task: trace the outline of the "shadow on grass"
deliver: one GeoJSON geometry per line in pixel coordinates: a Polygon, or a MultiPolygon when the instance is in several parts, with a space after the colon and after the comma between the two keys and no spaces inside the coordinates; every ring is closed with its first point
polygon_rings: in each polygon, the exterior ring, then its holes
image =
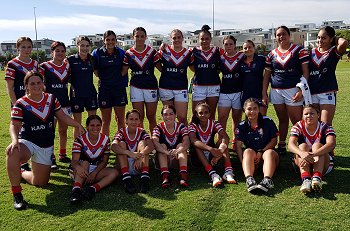
{"type": "Polygon", "coordinates": [[[121,189],[120,184],[112,184],[111,186],[101,190],[92,201],[84,201],[80,204],[74,206],[69,203],[69,199],[72,187],[69,185],[58,185],[50,184],[44,188],[49,188],[53,191],[46,196],[46,205],[29,204],[29,208],[42,213],[46,213],[54,216],[63,217],[71,215],[80,210],[86,210],[91,209],[99,211],[114,211],[123,210],[131,212],[148,219],[162,219],[165,217],[165,213],[161,210],[145,207],[147,200],[142,194],[128,195],[121,189]]]}
{"type": "MultiPolygon", "coordinates": [[[[349,179],[350,175],[350,171],[343,168],[350,168],[350,158],[346,157],[336,156],[335,169],[329,174],[324,177],[322,191],[320,192],[312,192],[306,195],[311,198],[322,198],[330,200],[337,200],[336,194],[349,194],[350,183],[349,179]]],[[[275,194],[282,193],[286,189],[291,188],[297,186],[297,191],[301,185],[300,172],[292,166],[291,155],[281,156],[280,164],[273,178],[275,185],[274,189],[267,195],[272,196],[275,194]]]]}

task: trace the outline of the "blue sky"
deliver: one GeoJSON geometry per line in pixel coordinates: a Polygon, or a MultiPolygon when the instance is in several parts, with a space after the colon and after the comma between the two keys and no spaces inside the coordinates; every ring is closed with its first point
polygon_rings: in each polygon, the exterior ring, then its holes
{"type": "MultiPolygon", "coordinates": [[[[204,23],[212,26],[212,12],[213,0],[128,0],[53,0],[39,1],[7,0],[1,2],[0,27],[0,41],[15,40],[21,36],[28,36],[35,40],[33,7],[36,7],[38,39],[45,38],[62,41],[68,45],[72,43],[71,39],[77,35],[102,33],[110,28],[118,34],[129,33],[137,26],[143,26],[149,34],[158,33],[166,34],[174,28],[193,31],[200,28],[204,23]]],[[[350,0],[291,0],[287,1],[267,0],[214,0],[215,29],[225,29],[229,28],[242,29],[261,27],[265,29],[283,24],[288,26],[297,23],[306,23],[313,22],[319,25],[323,20],[343,20],[350,25],[350,0]]]]}

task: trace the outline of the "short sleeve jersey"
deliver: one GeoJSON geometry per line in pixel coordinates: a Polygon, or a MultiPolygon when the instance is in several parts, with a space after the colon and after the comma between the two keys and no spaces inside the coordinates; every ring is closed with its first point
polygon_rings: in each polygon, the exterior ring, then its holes
{"type": "Polygon", "coordinates": [[[55,130],[54,125],[54,118],[55,114],[61,107],[60,103],[54,95],[48,93],[44,93],[42,98],[38,103],[32,100],[25,96],[17,100],[16,104],[12,107],[11,112],[11,120],[16,120],[22,122],[22,128],[19,135],[20,138],[30,141],[40,147],[44,148],[49,147],[54,145],[55,130]]]}
{"type": "Polygon", "coordinates": [[[309,68],[310,74],[308,82],[310,88],[311,94],[317,94],[335,91],[338,91],[338,86],[335,73],[338,62],[340,58],[335,45],[328,50],[324,52],[320,52],[317,48],[312,49],[311,54],[311,60],[309,64],[309,68]]]}
{"type": "Polygon", "coordinates": [[[26,63],[22,61],[17,57],[7,63],[6,69],[5,72],[5,80],[13,80],[14,82],[14,91],[17,99],[18,99],[25,95],[24,82],[24,78],[26,74],[30,71],[38,71],[39,69],[39,65],[37,61],[31,59],[30,62],[26,63]]]}
{"type": "Polygon", "coordinates": [[[155,49],[150,46],[146,46],[144,50],[141,52],[136,51],[133,47],[126,51],[124,58],[124,65],[128,65],[131,70],[131,74],[130,85],[142,89],[153,89],[153,90],[158,88],[158,84],[157,79],[155,76],[154,71],[156,63],[160,61],[159,55],[155,49]]]}
{"type": "Polygon", "coordinates": [[[166,46],[164,50],[159,51],[159,55],[161,59],[162,65],[162,71],[159,82],[159,87],[165,89],[176,90],[180,90],[187,89],[188,84],[187,73],[187,69],[191,62],[191,53],[188,49],[184,48],[179,52],[177,52],[169,46],[166,46]]]}
{"type": "Polygon", "coordinates": [[[73,144],[72,151],[72,155],[76,155],[76,154],[80,155],[79,161],[80,160],[85,161],[87,161],[91,164],[96,165],[100,162],[101,162],[104,156],[105,155],[109,155],[110,153],[110,142],[109,137],[101,133],[98,138],[97,142],[94,144],[91,143],[88,137],[88,132],[87,132],[82,135],[76,138],[73,144]]]}
{"type": "Polygon", "coordinates": [[[50,93],[55,95],[59,101],[62,107],[67,107],[71,104],[69,104],[68,89],[68,83],[70,79],[70,73],[69,75],[70,69],[69,62],[65,61],[59,66],[53,63],[53,61],[49,61],[41,64],[40,66],[42,70],[42,74],[43,74],[45,78],[46,92],[50,93]]]}
{"type": "Polygon", "coordinates": [[[187,127],[183,124],[179,122],[175,122],[174,129],[173,133],[168,132],[168,131],[164,122],[162,122],[159,124],[153,129],[152,136],[155,137],[159,138],[159,143],[164,144],[166,145],[168,149],[175,149],[177,145],[183,142],[183,138],[188,135],[188,131],[187,127]]]}
{"type": "Polygon", "coordinates": [[[105,46],[100,48],[96,49],[92,52],[93,62],[94,69],[98,71],[99,79],[99,91],[105,89],[119,89],[127,86],[128,76],[121,76],[121,74],[125,52],[122,48],[115,47],[113,53],[109,54],[105,46]]]}
{"type": "Polygon", "coordinates": [[[296,84],[300,82],[300,79],[302,75],[302,67],[301,65],[309,62],[309,55],[308,51],[300,46],[295,44],[291,44],[290,48],[285,52],[280,52],[278,48],[271,51],[268,55],[266,59],[266,67],[272,70],[271,86],[272,88],[285,89],[292,88],[296,87],[296,84]]]}
{"type": "Polygon", "coordinates": [[[133,138],[129,136],[128,127],[124,127],[126,128],[121,128],[116,134],[114,138],[114,140],[121,141],[125,142],[129,151],[133,152],[137,151],[137,147],[140,141],[150,139],[150,137],[144,129],[138,127],[136,131],[135,137],[133,138]]]}
{"type": "Polygon", "coordinates": [[[253,149],[255,151],[265,148],[267,144],[272,140],[270,139],[276,138],[278,135],[278,131],[276,126],[272,119],[266,116],[264,116],[261,123],[256,128],[252,128],[249,121],[242,121],[238,126],[235,131],[235,135],[236,139],[244,143],[245,147],[253,149]]]}
{"type": "Polygon", "coordinates": [[[245,61],[241,62],[241,68],[243,84],[242,98],[242,102],[251,97],[257,98],[258,99],[262,99],[263,74],[265,67],[265,57],[255,54],[253,59],[252,62],[248,63],[244,62],[245,61]]]}
{"type": "Polygon", "coordinates": [[[68,56],[68,61],[70,65],[71,71],[71,97],[78,97],[76,98],[82,97],[82,98],[91,96],[91,94],[96,94],[96,90],[93,83],[93,71],[92,60],[91,55],[88,55],[88,57],[86,60],[82,60],[79,55],[80,54],[76,54],[69,57],[68,56]]]}
{"type": "Polygon", "coordinates": [[[193,84],[196,85],[210,86],[211,85],[220,85],[219,69],[220,67],[220,50],[218,47],[214,46],[215,47],[211,47],[208,51],[203,51],[200,49],[196,47],[192,49],[192,56],[193,56],[191,65],[193,65],[195,70],[195,76],[194,74],[193,84]]]}
{"type": "Polygon", "coordinates": [[[317,128],[315,132],[311,135],[306,128],[304,119],[298,122],[292,127],[290,134],[290,136],[293,136],[298,137],[298,144],[306,143],[311,150],[313,144],[318,142],[322,144],[326,144],[326,137],[330,135],[332,136],[336,136],[335,132],[332,126],[329,125],[323,122],[318,122],[317,128]]]}
{"type": "Polygon", "coordinates": [[[194,123],[190,123],[189,128],[189,133],[194,133],[196,136],[198,140],[209,146],[214,147],[215,145],[214,139],[216,133],[220,133],[223,128],[221,124],[217,121],[210,119],[208,119],[208,124],[206,129],[204,131],[201,127],[201,126],[194,123]]]}
{"type": "Polygon", "coordinates": [[[228,94],[241,92],[242,90],[242,84],[241,63],[242,61],[244,56],[242,52],[237,52],[236,54],[230,57],[225,54],[226,53],[221,54],[220,59],[220,69],[222,73],[222,77],[220,89],[220,93],[228,94]]]}

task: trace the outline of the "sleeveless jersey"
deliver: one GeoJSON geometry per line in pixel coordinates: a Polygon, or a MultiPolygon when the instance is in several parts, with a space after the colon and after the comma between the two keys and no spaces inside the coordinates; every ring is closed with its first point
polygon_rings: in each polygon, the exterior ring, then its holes
{"type": "Polygon", "coordinates": [[[164,122],[162,122],[159,124],[153,129],[152,136],[155,136],[159,138],[159,143],[164,144],[166,145],[168,149],[174,149],[178,146],[177,145],[183,142],[183,138],[188,135],[188,131],[187,127],[183,124],[179,122],[175,122],[174,130],[173,133],[169,133],[164,122]]]}
{"type": "Polygon", "coordinates": [[[127,87],[128,77],[127,75],[122,77],[121,73],[125,51],[120,48],[115,47],[113,54],[109,54],[105,46],[100,48],[95,49],[92,53],[94,69],[98,71],[99,77],[99,87],[100,91],[104,89],[118,89],[122,88],[127,87]]]}
{"type": "Polygon", "coordinates": [[[88,54],[87,60],[82,60],[79,55],[80,54],[76,54],[69,57],[68,56],[68,61],[70,65],[71,71],[71,86],[70,93],[71,97],[80,97],[84,98],[85,97],[89,97],[93,94],[96,95],[97,93],[93,83],[93,69],[91,56],[92,55],[88,54]]]}
{"type": "Polygon", "coordinates": [[[16,104],[12,107],[11,112],[11,120],[17,120],[22,122],[22,128],[19,135],[20,138],[30,141],[40,147],[44,148],[53,146],[54,144],[55,131],[54,126],[54,118],[55,114],[61,107],[60,103],[54,95],[47,93],[43,93],[42,99],[38,102],[33,101],[26,96],[24,96],[17,100],[16,104]]]}
{"type": "MultiPolygon", "coordinates": [[[[294,136],[298,137],[298,144],[305,143],[307,144],[310,149],[311,149],[313,144],[318,142],[322,144],[326,144],[326,137],[330,135],[335,136],[336,136],[335,132],[332,126],[329,125],[323,122],[318,122],[317,128],[314,134],[310,134],[307,130],[305,126],[305,121],[301,120],[294,125],[291,130],[290,136],[294,136]]],[[[329,152],[332,153],[334,152],[329,152]]]]}
{"type": "Polygon", "coordinates": [[[156,78],[154,74],[155,64],[160,61],[160,59],[156,50],[150,46],[146,46],[144,50],[141,52],[136,51],[133,47],[126,51],[124,58],[124,65],[128,65],[131,70],[131,76],[130,85],[142,89],[158,89],[158,83],[156,78]]]}
{"type": "Polygon", "coordinates": [[[162,71],[159,82],[159,87],[161,88],[173,90],[180,90],[187,89],[188,84],[187,73],[187,69],[191,62],[191,52],[184,47],[180,52],[177,52],[170,47],[171,46],[166,46],[164,51],[159,51],[159,55],[161,59],[162,65],[162,71]]]}
{"type": "Polygon", "coordinates": [[[116,134],[114,140],[123,141],[127,144],[128,151],[135,152],[137,151],[137,147],[140,141],[150,139],[150,137],[144,129],[139,127],[137,128],[136,133],[134,138],[129,137],[128,129],[126,126],[125,128],[121,128],[116,134]]]}
{"type": "Polygon", "coordinates": [[[265,59],[263,56],[257,55],[255,54],[252,62],[248,63],[244,62],[245,61],[241,62],[241,70],[243,83],[242,92],[242,102],[251,97],[257,98],[258,99],[262,99],[263,74],[265,67],[265,59]]]}
{"type": "Polygon", "coordinates": [[[67,107],[71,104],[69,104],[68,89],[68,85],[70,74],[69,75],[70,69],[69,63],[65,60],[61,66],[58,66],[51,61],[45,62],[40,65],[40,66],[42,70],[41,71],[45,78],[46,92],[50,93],[55,95],[59,101],[62,107],[67,107]]]}
{"type": "Polygon", "coordinates": [[[242,90],[242,80],[241,67],[240,65],[244,56],[243,52],[238,52],[234,55],[230,57],[228,56],[223,52],[220,57],[220,69],[222,73],[222,77],[220,89],[220,93],[228,94],[241,92],[242,90]]]}
{"type": "Polygon", "coordinates": [[[96,165],[100,162],[101,162],[104,156],[105,155],[109,155],[110,151],[110,142],[109,137],[101,133],[100,134],[97,142],[94,144],[91,143],[88,137],[88,132],[87,132],[82,135],[76,138],[73,144],[72,151],[72,155],[76,154],[80,154],[80,156],[79,160],[86,161],[87,161],[91,164],[96,165]]]}
{"type": "Polygon", "coordinates": [[[198,125],[192,122],[190,123],[189,128],[189,133],[195,133],[198,140],[209,146],[214,147],[215,145],[214,138],[216,133],[219,133],[223,128],[219,122],[211,119],[208,119],[208,124],[206,129],[204,130],[198,125]]]}
{"type": "Polygon", "coordinates": [[[196,85],[208,85],[206,86],[215,85],[220,85],[219,69],[220,63],[220,50],[218,47],[214,46],[215,47],[211,47],[208,51],[203,51],[198,48],[193,48],[192,52],[192,56],[193,56],[191,65],[193,65],[195,70],[195,76],[194,74],[193,84],[196,85]]]}
{"type": "Polygon", "coordinates": [[[300,46],[295,44],[291,44],[290,48],[284,53],[280,52],[278,48],[271,51],[268,55],[266,59],[266,66],[272,71],[271,84],[271,88],[285,89],[292,88],[296,87],[296,84],[300,82],[300,79],[302,75],[302,69],[301,65],[309,62],[309,56],[308,51],[300,46]]]}
{"type": "Polygon", "coordinates": [[[7,66],[5,72],[5,80],[10,79],[14,80],[14,90],[16,97],[16,99],[18,99],[25,95],[24,82],[24,78],[26,74],[30,71],[38,71],[39,69],[39,65],[37,61],[31,59],[29,63],[26,63],[22,61],[20,61],[18,57],[16,57],[7,63],[7,66]]]}
{"type": "Polygon", "coordinates": [[[340,58],[335,45],[328,50],[324,52],[320,52],[317,48],[312,49],[311,54],[311,60],[309,64],[310,76],[308,81],[311,93],[312,94],[326,93],[327,92],[338,91],[338,86],[335,73],[338,62],[340,58]]]}

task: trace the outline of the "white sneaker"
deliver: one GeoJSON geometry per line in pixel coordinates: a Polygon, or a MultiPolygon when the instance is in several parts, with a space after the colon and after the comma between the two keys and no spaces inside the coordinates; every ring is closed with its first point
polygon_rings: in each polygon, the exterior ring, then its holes
{"type": "Polygon", "coordinates": [[[300,189],[301,192],[305,194],[311,192],[311,180],[309,179],[305,179],[302,184],[301,188],[300,189]]]}
{"type": "Polygon", "coordinates": [[[312,180],[311,185],[313,190],[319,192],[317,191],[321,191],[322,187],[322,180],[318,177],[312,177],[312,180]]]}
{"type": "Polygon", "coordinates": [[[235,184],[237,183],[234,177],[234,174],[230,171],[226,172],[223,176],[223,178],[227,183],[231,184],[235,184]]]}
{"type": "Polygon", "coordinates": [[[214,187],[219,187],[217,186],[221,185],[222,181],[221,177],[216,173],[215,173],[211,175],[212,181],[213,188],[214,187]]]}

